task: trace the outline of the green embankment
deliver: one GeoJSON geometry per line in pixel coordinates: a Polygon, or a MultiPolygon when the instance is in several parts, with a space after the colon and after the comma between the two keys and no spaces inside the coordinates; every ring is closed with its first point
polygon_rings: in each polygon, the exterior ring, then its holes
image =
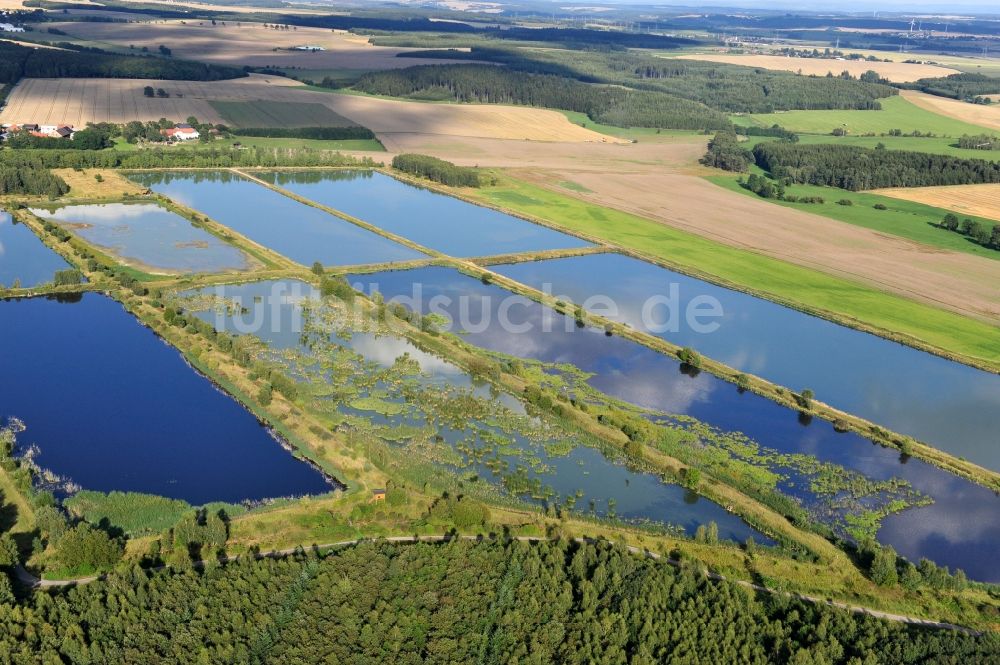
{"type": "MultiPolygon", "coordinates": [[[[972,254],[1000,261],[1000,251],[984,247],[971,241],[965,236],[936,226],[950,210],[864,192],[854,192],[835,188],[807,185],[794,185],[786,188],[787,194],[802,197],[822,197],[826,201],[821,204],[798,203],[768,199],[769,202],[901,237],[935,247],[972,254]],[[852,201],[853,205],[837,204],[842,200],[852,201]],[[885,210],[874,209],[876,204],[885,205],[885,210]]],[[[737,175],[706,176],[710,182],[732,191],[754,197],[758,196],[741,186],[737,175]]],[[[978,221],[988,228],[998,221],[957,213],[961,219],[968,217],[978,221]]]]}
{"type": "Polygon", "coordinates": [[[997,369],[1000,365],[1000,330],[988,324],[815,271],[714,242],[631,214],[592,204],[503,176],[496,186],[465,193],[469,198],[594,237],[646,255],[686,272],[707,277],[728,285],[749,290],[786,304],[863,328],[874,329],[888,336],[997,369]]]}
{"type": "Polygon", "coordinates": [[[905,134],[915,130],[925,133],[929,132],[939,136],[956,137],[988,133],[986,128],[954,119],[922,109],[901,96],[879,100],[883,109],[878,111],[856,110],[802,110],[734,117],[733,121],[739,124],[752,124],[767,127],[777,124],[793,132],[820,134],[829,134],[836,128],[844,128],[849,134],[856,135],[868,133],[882,134],[898,128],[905,134]]]}

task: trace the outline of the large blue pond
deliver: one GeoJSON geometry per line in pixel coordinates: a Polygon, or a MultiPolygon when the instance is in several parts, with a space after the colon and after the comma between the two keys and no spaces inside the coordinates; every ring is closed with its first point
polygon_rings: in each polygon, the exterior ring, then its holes
{"type": "MultiPolygon", "coordinates": [[[[741,542],[752,536],[758,544],[773,542],[720,506],[677,485],[665,483],[654,474],[633,469],[606,457],[599,450],[579,444],[564,454],[550,455],[545,448],[530,441],[518,433],[498,430],[494,433],[508,441],[504,449],[538,457],[544,461],[544,470],[527,472],[555,491],[561,500],[578,492],[578,510],[593,504],[596,515],[606,514],[612,500],[616,516],[626,519],[653,521],[683,527],[690,535],[700,525],[714,521],[718,524],[720,537],[741,542]]],[[[197,312],[197,316],[232,334],[252,332],[273,349],[309,349],[309,340],[300,333],[309,326],[303,324],[301,302],[318,299],[318,293],[308,285],[294,281],[267,281],[256,283],[209,288],[195,293],[210,294],[231,302],[246,310],[234,309],[224,312],[209,309],[197,312]]],[[[469,375],[455,365],[421,350],[404,337],[355,332],[348,337],[332,336],[337,346],[347,347],[379,367],[389,367],[404,353],[418,362],[423,373],[422,381],[427,387],[446,386],[475,390],[482,396],[489,396],[488,385],[476,385],[469,375]]],[[[353,414],[379,424],[425,426],[427,421],[412,420],[410,416],[387,418],[371,412],[352,410],[353,414]]],[[[468,438],[468,430],[440,425],[437,432],[452,446],[468,438]]],[[[499,484],[502,480],[483,463],[472,468],[481,478],[499,484]]],[[[509,395],[502,394],[498,397],[506,408],[523,414],[523,405],[509,395]]],[[[519,453],[503,456],[513,467],[523,462],[519,453]]]]}
{"type": "Polygon", "coordinates": [[[363,220],[429,248],[454,256],[479,256],[589,246],[584,240],[491,209],[471,204],[452,197],[409,185],[383,174],[369,171],[283,172],[261,173],[259,177],[299,195],[363,220]]]}
{"type": "Polygon", "coordinates": [[[733,291],[622,255],[608,254],[497,266],[495,271],[538,289],[546,288],[580,305],[589,299],[605,313],[608,301],[618,310],[612,318],[658,335],[680,346],[691,346],[707,356],[796,390],[811,388],[822,401],[995,470],[1000,470],[1000,375],[988,373],[739,292],[733,291]],[[712,332],[697,332],[684,315],[693,300],[708,298],[720,305],[723,316],[703,320],[719,324],[712,332]],[[650,330],[650,325],[667,324],[668,302],[652,308],[653,299],[662,297],[673,302],[677,325],[665,331],[650,330]]]}
{"type": "Polygon", "coordinates": [[[856,470],[875,480],[900,477],[935,500],[931,506],[910,509],[886,519],[877,537],[914,561],[924,556],[944,565],[961,568],[977,580],[1000,581],[1000,567],[996,566],[995,555],[1000,549],[1000,497],[986,489],[915,459],[902,458],[896,450],[882,448],[855,434],[835,432],[829,423],[817,420],[810,423],[799,418],[797,413],[751,393],[740,393],[734,386],[706,373],[682,372],[679,362],[633,342],[589,329],[579,329],[548,308],[522,298],[511,299],[510,293],[447,268],[435,267],[352,277],[351,281],[368,291],[377,290],[387,298],[411,298],[409,304],[422,312],[435,311],[446,314],[471,344],[508,354],[550,362],[569,363],[593,374],[590,384],[606,393],[645,407],[691,416],[725,431],[742,432],[768,448],[791,453],[801,452],[856,470]],[[420,297],[413,302],[414,285],[420,285],[420,297]]]}
{"type": "Polygon", "coordinates": [[[42,243],[40,239],[26,226],[15,222],[9,214],[0,209],[0,285],[10,288],[17,282],[22,287],[31,287],[52,281],[56,272],[70,267],[65,260],[42,243]]]}
{"type": "Polygon", "coordinates": [[[143,173],[130,175],[131,179],[186,206],[202,212],[216,221],[293,260],[306,265],[318,261],[327,266],[377,263],[424,258],[422,254],[318,209],[304,204],[230,172],[143,173]]]}
{"type": "Polygon", "coordinates": [[[104,296],[90,293],[64,301],[43,298],[0,301],[0,373],[0,418],[19,417],[28,428],[18,438],[21,449],[37,444],[39,465],[87,489],[133,491],[157,494],[200,504],[211,501],[237,501],[328,492],[333,488],[315,468],[292,457],[247,410],[187,365],[180,354],[139,323],[116,302],[104,296]]]}

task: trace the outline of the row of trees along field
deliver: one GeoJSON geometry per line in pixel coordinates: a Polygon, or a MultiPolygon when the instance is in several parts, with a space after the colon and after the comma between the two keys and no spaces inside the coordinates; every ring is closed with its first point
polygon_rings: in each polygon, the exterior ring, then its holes
{"type": "Polygon", "coordinates": [[[0,649],[12,662],[115,663],[395,663],[495,662],[554,663],[830,663],[987,663],[1000,647],[996,633],[975,636],[956,631],[918,629],[776,595],[758,596],[734,583],[709,581],[691,567],[677,568],[634,555],[608,543],[543,542],[539,543],[454,541],[446,544],[407,544],[365,543],[323,556],[306,550],[287,557],[208,565],[203,571],[182,566],[152,573],[136,567],[98,582],[59,592],[37,592],[17,603],[9,595],[0,602],[0,649]]]}
{"type": "Polygon", "coordinates": [[[950,231],[962,234],[978,244],[991,249],[1000,250],[1000,224],[987,225],[975,220],[968,218],[960,221],[957,215],[953,213],[947,213],[940,224],[940,227],[950,231]]]}
{"type": "Polygon", "coordinates": [[[585,113],[595,122],[620,126],[696,129],[729,127],[729,121],[726,116],[699,103],[659,93],[581,82],[555,75],[517,72],[489,65],[428,65],[366,74],[354,85],[355,89],[364,93],[429,100],[452,100],[464,102],[510,104],[560,109],[585,113]]]}
{"type": "Polygon", "coordinates": [[[0,167],[45,169],[64,168],[116,168],[131,169],[188,167],[319,166],[376,166],[375,162],[367,157],[359,159],[334,151],[305,149],[208,147],[208,148],[176,150],[157,148],[129,151],[31,150],[0,150],[0,167]]]}
{"type": "Polygon", "coordinates": [[[854,191],[887,187],[906,187],[993,183],[1000,182],[1000,163],[936,154],[842,145],[806,145],[783,142],[769,142],[756,145],[753,152],[757,166],[769,171],[774,177],[790,182],[837,187],[854,191]]]}
{"type": "Polygon", "coordinates": [[[61,44],[68,50],[31,48],[10,42],[0,41],[0,83],[13,83],[24,77],[49,78],[87,78],[91,77],[108,78],[139,78],[208,81],[237,78],[247,75],[241,68],[148,56],[117,55],[93,49],[84,49],[72,44],[61,44]]]}
{"type": "Polygon", "coordinates": [[[346,126],[342,127],[304,127],[236,128],[229,130],[233,135],[242,136],[274,138],[292,138],[322,140],[355,140],[376,139],[375,134],[369,128],[358,126],[346,126]]]}
{"type": "MultiPolygon", "coordinates": [[[[863,75],[860,80],[842,76],[804,76],[789,72],[702,61],[659,58],[639,53],[624,51],[521,50],[473,47],[468,51],[450,51],[447,57],[498,63],[512,72],[555,75],[583,82],[611,84],[638,90],[655,91],[701,103],[725,113],[767,113],[784,110],[849,109],[880,109],[879,99],[898,94],[897,89],[880,82],[879,76],[873,72],[863,75]]],[[[441,51],[408,52],[407,57],[441,57],[441,51]]]]}

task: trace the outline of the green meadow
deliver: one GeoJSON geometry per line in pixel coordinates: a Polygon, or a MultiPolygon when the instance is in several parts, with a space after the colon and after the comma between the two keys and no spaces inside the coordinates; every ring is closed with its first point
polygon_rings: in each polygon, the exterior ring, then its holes
{"type": "Polygon", "coordinates": [[[855,110],[803,110],[733,117],[734,122],[745,125],[750,124],[767,127],[777,124],[793,132],[820,134],[829,134],[836,128],[844,128],[849,134],[858,135],[869,133],[886,134],[895,129],[908,133],[915,131],[949,137],[979,134],[990,131],[986,128],[954,119],[922,109],[899,95],[879,100],[883,108],[877,111],[855,110]]]}

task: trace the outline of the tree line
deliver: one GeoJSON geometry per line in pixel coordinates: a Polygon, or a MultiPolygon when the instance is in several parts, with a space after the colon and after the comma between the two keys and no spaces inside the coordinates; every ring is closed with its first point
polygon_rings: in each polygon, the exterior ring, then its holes
{"type": "Polygon", "coordinates": [[[353,85],[354,89],[365,93],[419,99],[450,100],[463,102],[509,104],[559,109],[585,113],[593,122],[626,127],[651,127],[681,129],[719,129],[731,126],[726,116],[699,103],[653,91],[642,91],[613,86],[588,83],[550,74],[529,74],[489,65],[471,65],[428,65],[370,73],[363,76],[353,85]]]}
{"type": "Polygon", "coordinates": [[[759,143],[753,151],[756,164],[771,173],[775,178],[789,182],[837,187],[854,191],[887,187],[910,187],[989,183],[1000,182],[1000,163],[936,154],[842,145],[806,145],[783,142],[759,143]]]}
{"type": "Polygon", "coordinates": [[[985,95],[1000,94],[1000,78],[977,73],[957,73],[943,77],[925,78],[909,83],[899,83],[897,87],[922,91],[929,94],[977,103],[991,103],[985,95]]]}
{"type": "Polygon", "coordinates": [[[1000,250],[1000,224],[989,225],[970,218],[966,218],[960,222],[958,216],[953,213],[947,213],[939,226],[944,229],[964,235],[981,246],[992,249],[1000,250]]]}
{"type": "Polygon", "coordinates": [[[462,167],[434,157],[416,154],[400,154],[393,158],[392,165],[395,169],[450,186],[481,187],[479,172],[475,168],[462,167]]]}
{"type": "Polygon", "coordinates": [[[775,662],[848,664],[873,663],[988,662],[1000,649],[996,633],[980,635],[905,626],[779,595],[757,595],[733,583],[707,580],[692,564],[677,568],[632,554],[609,543],[486,541],[455,541],[444,544],[365,543],[326,554],[302,550],[284,558],[252,558],[195,569],[188,566],[153,572],[134,567],[97,582],[64,591],[36,592],[22,601],[0,598],[0,650],[13,662],[106,663],[160,662],[165,663],[415,663],[478,662],[603,663],[706,662],[760,664],[775,662]]]}
{"type": "Polygon", "coordinates": [[[239,128],[229,130],[233,135],[242,136],[274,138],[293,138],[323,140],[353,140],[374,139],[375,135],[369,128],[358,126],[348,126],[344,127],[303,127],[239,128]]]}
{"type": "Polygon", "coordinates": [[[131,151],[27,150],[0,150],[0,169],[108,168],[143,169],[185,167],[211,167],[332,166],[376,166],[375,162],[367,157],[359,159],[334,151],[325,150],[248,147],[209,147],[194,149],[176,150],[153,148],[131,151]]]}
{"type": "MultiPolygon", "coordinates": [[[[659,58],[630,51],[584,51],[548,50],[544,51],[474,46],[468,51],[449,51],[448,58],[491,62],[504,65],[508,70],[536,74],[550,74],[583,82],[611,84],[638,90],[655,91],[704,104],[713,109],[728,113],[762,113],[798,109],[880,109],[879,99],[898,94],[897,89],[870,78],[802,76],[795,73],[704,61],[659,58]]],[[[440,50],[408,52],[405,57],[441,57],[440,50]]]]}
{"type": "Polygon", "coordinates": [[[136,78],[207,81],[230,79],[248,75],[241,69],[232,67],[181,60],[133,55],[121,55],[92,50],[35,49],[8,42],[0,41],[0,83],[16,83],[21,77],[42,78],[136,78]]]}

